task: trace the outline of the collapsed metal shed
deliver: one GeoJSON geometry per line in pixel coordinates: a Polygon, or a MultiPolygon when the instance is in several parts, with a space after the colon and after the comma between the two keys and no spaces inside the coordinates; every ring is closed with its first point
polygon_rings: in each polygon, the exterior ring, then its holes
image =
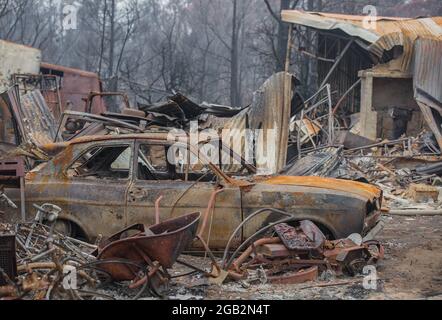
{"type": "MultiPolygon", "coordinates": [[[[442,38],[442,17],[421,18],[375,17],[360,16],[315,12],[307,12],[295,10],[287,10],[282,12],[283,21],[314,29],[321,34],[327,37],[335,37],[348,43],[343,50],[337,54],[326,74],[321,76],[322,81],[331,83],[334,90],[338,90],[339,97],[353,87],[341,79],[349,76],[344,72],[340,74],[334,74],[340,65],[352,58],[348,52],[357,47],[370,57],[372,67],[361,68],[356,76],[353,69],[349,77],[359,78],[355,85],[360,81],[361,87],[360,109],[361,113],[361,134],[369,139],[384,138],[390,126],[395,126],[392,114],[395,108],[409,112],[408,127],[414,129],[426,123],[434,133],[442,149],[442,134],[440,130],[440,124],[434,112],[442,114],[442,83],[440,77],[440,71],[442,52],[441,42],[442,38]],[[344,82],[343,86],[335,85],[344,82]]],[[[363,53],[360,59],[366,59],[363,53]]]]}

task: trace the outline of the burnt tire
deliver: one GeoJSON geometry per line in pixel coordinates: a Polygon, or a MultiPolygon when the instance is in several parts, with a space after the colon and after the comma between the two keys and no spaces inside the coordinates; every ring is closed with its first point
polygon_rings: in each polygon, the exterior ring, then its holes
{"type": "Polygon", "coordinates": [[[54,231],[55,231],[65,236],[69,237],[73,237],[74,235],[74,226],[70,221],[64,220],[58,220],[57,222],[56,220],[54,227],[54,231]]]}
{"type": "Polygon", "coordinates": [[[72,221],[61,219],[56,222],[54,228],[55,231],[65,236],[88,242],[89,240],[86,234],[82,228],[72,221]]]}

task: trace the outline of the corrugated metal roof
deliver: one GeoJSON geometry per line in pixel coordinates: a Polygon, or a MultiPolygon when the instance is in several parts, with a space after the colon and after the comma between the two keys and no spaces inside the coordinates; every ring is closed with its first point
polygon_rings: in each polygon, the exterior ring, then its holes
{"type": "Polygon", "coordinates": [[[417,101],[418,100],[425,102],[425,99],[431,100],[435,103],[438,103],[440,108],[442,105],[442,41],[438,41],[433,39],[423,38],[419,38],[416,42],[415,47],[414,70],[413,75],[417,101]]]}
{"type": "MultiPolygon", "coordinates": [[[[360,15],[352,15],[335,13],[321,12],[307,12],[295,10],[288,10],[285,12],[294,12],[307,13],[324,17],[335,19],[336,19],[359,22],[363,20],[368,16],[360,15]]],[[[379,16],[375,17],[376,21],[399,21],[412,20],[412,18],[396,17],[392,17],[379,16]]]]}
{"type": "Polygon", "coordinates": [[[340,30],[351,36],[358,37],[370,43],[377,41],[380,37],[382,35],[372,30],[364,29],[362,26],[362,19],[360,19],[356,16],[351,16],[331,14],[327,14],[316,12],[307,12],[295,10],[282,10],[282,19],[283,21],[322,30],[340,30]]]}
{"type": "Polygon", "coordinates": [[[376,29],[370,29],[364,28],[364,20],[368,16],[347,15],[330,13],[312,12],[308,12],[296,10],[283,10],[282,15],[283,21],[306,26],[317,29],[326,30],[340,30],[352,36],[358,37],[368,42],[373,43],[380,39],[383,36],[393,33],[402,32],[409,35],[413,34],[425,36],[442,36],[442,17],[422,18],[418,19],[391,17],[374,17],[376,24],[376,29]]]}
{"type": "Polygon", "coordinates": [[[375,29],[370,29],[364,28],[364,20],[368,16],[357,16],[315,12],[307,12],[295,10],[287,10],[282,12],[283,21],[310,27],[316,29],[333,31],[338,30],[342,31],[350,36],[359,38],[371,44],[368,50],[380,59],[385,51],[389,51],[396,46],[401,46],[405,49],[403,55],[395,61],[395,65],[400,71],[407,72],[410,68],[414,50],[414,43],[417,38],[422,37],[442,40],[442,17],[421,18],[417,19],[390,17],[379,17],[375,18],[376,22],[375,29]]]}

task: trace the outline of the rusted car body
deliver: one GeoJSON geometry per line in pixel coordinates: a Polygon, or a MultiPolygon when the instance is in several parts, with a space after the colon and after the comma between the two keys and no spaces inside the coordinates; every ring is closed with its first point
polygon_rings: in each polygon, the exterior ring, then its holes
{"type": "MultiPolygon", "coordinates": [[[[167,132],[125,135],[84,137],[65,143],[46,146],[47,150],[61,150],[52,160],[39,166],[26,176],[26,196],[28,215],[32,212],[32,204],[52,203],[64,209],[61,218],[69,224],[69,232],[93,241],[98,235],[109,236],[128,226],[140,223],[150,225],[155,224],[155,203],[161,197],[161,221],[182,216],[191,212],[204,212],[214,191],[222,185],[223,191],[218,194],[211,224],[205,233],[211,248],[216,249],[224,248],[230,236],[237,226],[255,211],[265,208],[276,208],[292,214],[298,220],[312,220],[331,238],[344,238],[353,233],[364,233],[375,225],[380,215],[382,192],[374,186],[350,181],[310,177],[290,177],[286,176],[256,177],[251,166],[241,164],[244,171],[234,174],[235,178],[223,170],[223,165],[217,166],[205,158],[192,146],[186,142],[182,142],[182,146],[188,148],[191,154],[197,154],[201,165],[192,167],[173,165],[165,158],[176,143],[169,141],[167,132]]],[[[235,240],[236,246],[263,226],[281,218],[269,214],[254,220],[245,227],[235,240]]],[[[11,200],[19,199],[19,195],[13,190],[8,190],[11,200]]],[[[10,213],[9,220],[15,219],[10,213]]]]}

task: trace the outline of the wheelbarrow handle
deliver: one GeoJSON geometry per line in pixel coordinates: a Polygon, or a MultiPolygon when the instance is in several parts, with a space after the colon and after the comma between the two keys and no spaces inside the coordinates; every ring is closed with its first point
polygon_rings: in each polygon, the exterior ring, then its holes
{"type": "Polygon", "coordinates": [[[209,202],[209,204],[204,215],[202,225],[199,233],[198,234],[198,238],[200,238],[202,239],[203,234],[206,228],[208,219],[211,211],[213,210],[215,206],[216,200],[217,195],[224,191],[224,189],[222,188],[214,191],[211,196],[209,202]]]}

